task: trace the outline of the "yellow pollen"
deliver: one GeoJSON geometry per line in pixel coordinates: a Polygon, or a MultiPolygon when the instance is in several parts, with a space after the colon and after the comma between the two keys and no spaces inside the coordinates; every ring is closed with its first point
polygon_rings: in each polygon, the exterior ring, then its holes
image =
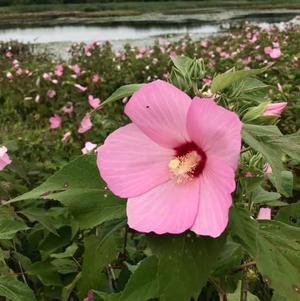
{"type": "Polygon", "coordinates": [[[201,160],[201,158],[196,151],[192,151],[183,156],[179,156],[169,162],[168,166],[172,176],[176,182],[176,183],[180,184],[192,179],[193,175],[193,171],[196,169],[199,164],[201,160]]]}

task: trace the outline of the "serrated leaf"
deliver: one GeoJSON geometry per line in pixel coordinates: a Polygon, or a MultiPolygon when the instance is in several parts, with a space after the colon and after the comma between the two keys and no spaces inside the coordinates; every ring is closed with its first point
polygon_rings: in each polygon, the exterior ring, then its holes
{"type": "Polygon", "coordinates": [[[153,236],[149,238],[150,247],[159,260],[158,268],[159,298],[160,301],[189,301],[192,297],[197,298],[200,293],[202,288],[206,283],[216,261],[222,249],[225,242],[224,235],[218,239],[214,239],[207,237],[197,237],[192,234],[184,235],[169,235],[153,236]]]}
{"type": "Polygon", "coordinates": [[[22,282],[11,276],[0,276],[0,296],[4,297],[12,301],[36,301],[36,299],[33,292],[27,285],[22,282]]]}
{"type": "Polygon", "coordinates": [[[84,298],[89,290],[93,289],[97,290],[101,287],[100,278],[101,273],[107,264],[108,264],[115,260],[119,251],[119,247],[115,237],[111,236],[102,243],[99,243],[101,238],[100,238],[92,234],[85,238],[84,243],[85,250],[84,251],[81,277],[76,286],[79,294],[81,298],[84,298]]]}
{"type": "Polygon", "coordinates": [[[6,207],[2,207],[1,209],[0,207],[0,239],[13,239],[17,232],[22,231],[29,229],[29,228],[24,222],[19,219],[14,218],[14,214],[15,214],[11,209],[6,207]]]}
{"type": "Polygon", "coordinates": [[[293,227],[277,221],[257,221],[250,218],[248,211],[232,207],[230,219],[230,232],[233,238],[239,242],[251,256],[255,259],[257,267],[266,282],[279,294],[284,296],[289,300],[300,300],[299,286],[300,272],[300,240],[299,242],[300,231],[300,227],[293,227]]]}
{"type": "Polygon", "coordinates": [[[65,251],[61,253],[51,254],[50,257],[59,259],[71,257],[74,255],[78,248],[78,247],[74,242],[73,244],[67,247],[65,251]]]}
{"type": "Polygon", "coordinates": [[[267,162],[271,165],[274,177],[274,181],[277,191],[281,192],[284,191],[282,180],[281,173],[284,169],[282,161],[282,153],[279,147],[273,144],[271,141],[272,138],[281,136],[281,134],[277,127],[273,126],[257,126],[248,124],[244,124],[243,129],[243,140],[251,147],[255,150],[262,154],[267,162]]]}
{"type": "Polygon", "coordinates": [[[77,264],[71,259],[67,258],[62,258],[58,259],[55,259],[51,261],[51,263],[54,267],[57,272],[61,274],[66,274],[73,273],[77,272],[78,268],[77,264]]]}
{"type": "Polygon", "coordinates": [[[262,204],[274,201],[280,199],[281,195],[280,194],[275,192],[271,192],[267,191],[260,186],[257,188],[256,188],[252,194],[252,200],[253,202],[258,204],[262,204]]]}
{"type": "Polygon", "coordinates": [[[49,216],[49,212],[44,209],[31,207],[32,208],[27,208],[20,211],[20,213],[24,215],[32,222],[36,221],[43,225],[48,230],[56,235],[58,235],[58,234],[55,228],[55,219],[52,218],[50,214],[49,216]]]}
{"type": "Polygon", "coordinates": [[[184,56],[172,56],[170,57],[172,61],[175,66],[184,76],[188,74],[189,71],[192,64],[193,64],[194,60],[188,57],[184,56]]]}
{"type": "Polygon", "coordinates": [[[98,170],[96,166],[96,159],[94,155],[86,155],[78,158],[68,164],[37,188],[10,201],[15,202],[28,199],[53,199],[61,202],[78,223],[81,229],[92,228],[106,221],[119,218],[123,218],[126,216],[125,211],[126,202],[118,198],[108,191],[105,184],[100,178],[98,170]]]}
{"type": "Polygon", "coordinates": [[[101,104],[101,108],[102,107],[117,100],[130,96],[144,85],[145,84],[128,84],[130,85],[125,85],[120,87],[110,96],[101,104]]]}
{"type": "Polygon", "coordinates": [[[145,259],[139,263],[137,268],[134,274],[130,278],[123,291],[118,293],[113,294],[109,294],[101,292],[95,292],[106,301],[137,301],[135,300],[144,301],[148,301],[149,299],[158,298],[158,282],[157,278],[158,262],[157,258],[154,255],[145,259]]]}
{"type": "MultiPolygon", "coordinates": [[[[293,194],[293,173],[285,170],[281,172],[281,192],[284,196],[289,197],[291,197],[293,194]]],[[[273,173],[267,175],[269,179],[273,184],[275,187],[276,181],[274,176],[273,173]]]]}
{"type": "Polygon", "coordinates": [[[275,215],[275,220],[277,220],[288,224],[292,226],[295,226],[300,227],[300,202],[293,204],[291,204],[280,209],[276,216],[275,215]]]}
{"type": "Polygon", "coordinates": [[[297,132],[289,135],[285,135],[281,137],[278,137],[273,139],[272,143],[276,145],[286,154],[292,158],[297,160],[300,161],[300,131],[297,132]]]}
{"type": "Polygon", "coordinates": [[[236,82],[249,77],[252,77],[261,73],[265,72],[268,68],[260,68],[262,69],[242,70],[237,71],[231,70],[229,70],[229,71],[222,74],[217,75],[213,80],[211,87],[211,89],[213,93],[220,92],[226,88],[230,86],[236,82]]]}

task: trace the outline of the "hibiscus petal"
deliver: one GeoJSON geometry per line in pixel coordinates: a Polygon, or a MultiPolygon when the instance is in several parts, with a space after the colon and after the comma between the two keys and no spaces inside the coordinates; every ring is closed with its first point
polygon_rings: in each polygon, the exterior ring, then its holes
{"type": "Polygon", "coordinates": [[[125,112],[133,122],[135,124],[151,139],[164,147],[173,148],[177,147],[190,140],[186,128],[186,118],[189,107],[191,103],[190,97],[174,86],[166,82],[158,80],[145,85],[135,93],[133,95],[125,108],[125,112]]]}
{"type": "Polygon", "coordinates": [[[169,233],[175,234],[183,232],[191,227],[194,221],[198,206],[199,200],[199,181],[195,180],[184,184],[177,184],[175,181],[171,180],[160,185],[149,191],[148,192],[137,197],[128,199],[127,208],[128,223],[131,228],[141,232],[145,232],[147,233],[152,231],[158,234],[169,233]]]}
{"type": "Polygon", "coordinates": [[[122,197],[134,197],[141,194],[166,181],[170,178],[168,166],[168,162],[174,158],[175,151],[161,147],[150,139],[139,130],[133,123],[120,128],[108,136],[103,145],[99,148],[97,162],[98,167],[101,175],[111,191],[115,194],[122,197]]]}
{"type": "Polygon", "coordinates": [[[202,99],[195,97],[193,100],[188,112],[187,121],[187,126],[189,134],[192,140],[205,152],[207,156],[216,156],[220,158],[235,169],[239,160],[241,145],[241,134],[242,124],[237,115],[234,113],[216,104],[212,100],[206,99],[202,99]]]}
{"type": "Polygon", "coordinates": [[[218,237],[225,229],[228,223],[228,219],[229,209],[232,203],[231,193],[235,190],[235,177],[233,169],[225,163],[217,158],[209,157],[206,162],[206,165],[199,179],[200,183],[199,200],[199,206],[197,215],[194,224],[190,229],[199,235],[206,235],[214,237],[218,237]]]}

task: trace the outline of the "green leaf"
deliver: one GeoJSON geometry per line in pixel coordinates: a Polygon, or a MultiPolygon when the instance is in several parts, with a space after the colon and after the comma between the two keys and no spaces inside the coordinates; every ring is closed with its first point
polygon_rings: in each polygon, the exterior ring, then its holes
{"type": "Polygon", "coordinates": [[[276,189],[280,192],[284,191],[282,180],[281,173],[284,169],[282,161],[282,153],[279,147],[271,143],[271,138],[281,136],[281,134],[277,127],[273,126],[255,126],[257,125],[244,124],[243,131],[243,140],[251,147],[255,150],[262,154],[267,162],[271,165],[276,189]]]}
{"type": "MultiPolygon", "coordinates": [[[[291,197],[293,194],[293,176],[292,172],[286,170],[281,172],[281,192],[284,196],[289,197],[291,197]]],[[[268,177],[275,187],[276,180],[275,177],[272,172],[271,174],[268,174],[268,177]]]]}
{"type": "Polygon", "coordinates": [[[29,273],[39,278],[39,279],[44,285],[49,286],[62,286],[62,283],[59,275],[55,269],[55,268],[49,261],[45,261],[43,262],[36,262],[32,264],[29,270],[29,273]]]}
{"type": "Polygon", "coordinates": [[[91,236],[86,237],[84,241],[85,251],[84,249],[83,259],[82,272],[81,277],[76,286],[77,286],[79,293],[80,297],[84,298],[90,289],[97,289],[101,288],[100,277],[101,273],[106,265],[110,263],[117,258],[117,255],[120,249],[115,237],[111,236],[102,243],[100,238],[94,235],[89,235],[91,236]]]}
{"type": "Polygon", "coordinates": [[[73,257],[73,256],[77,250],[78,248],[78,247],[74,242],[73,244],[67,247],[65,251],[61,253],[51,254],[50,257],[60,259],[64,258],[73,257]]]}
{"type": "Polygon", "coordinates": [[[55,228],[55,219],[52,218],[50,214],[49,216],[49,212],[44,209],[31,207],[32,208],[27,208],[20,211],[20,213],[24,215],[32,222],[36,221],[43,225],[46,229],[53,233],[53,234],[58,235],[58,234],[55,228]]]}
{"type": "Polygon", "coordinates": [[[64,287],[62,291],[62,301],[68,301],[71,294],[80,278],[81,278],[81,273],[82,272],[78,273],[74,279],[73,279],[71,283],[64,287]]]}
{"type": "Polygon", "coordinates": [[[234,83],[243,79],[257,75],[266,71],[268,69],[266,68],[262,68],[260,69],[244,70],[236,71],[232,70],[232,69],[222,74],[216,76],[213,80],[211,87],[211,89],[213,93],[220,92],[234,83]]]}
{"type": "Polygon", "coordinates": [[[130,85],[125,85],[120,87],[109,97],[101,104],[101,108],[106,105],[122,98],[130,96],[135,92],[141,88],[144,84],[128,84],[130,85]]]}
{"type": "Polygon", "coordinates": [[[107,294],[100,292],[95,292],[106,301],[135,301],[137,300],[142,301],[146,301],[158,297],[158,282],[157,278],[158,262],[157,258],[154,256],[150,256],[139,263],[136,271],[131,277],[122,292],[114,294],[107,294]]]}
{"type": "Polygon", "coordinates": [[[273,139],[272,143],[278,146],[282,151],[283,152],[292,158],[297,160],[300,161],[300,131],[296,132],[296,133],[279,137],[273,139]]]}
{"type": "Polygon", "coordinates": [[[108,191],[104,182],[100,179],[99,172],[96,166],[96,159],[94,155],[85,155],[76,159],[65,166],[59,171],[48,179],[45,183],[31,191],[10,201],[15,202],[28,199],[53,199],[61,202],[78,223],[81,229],[92,228],[106,221],[119,218],[123,218],[126,216],[125,211],[126,202],[118,198],[108,191]]]}
{"type": "Polygon", "coordinates": [[[149,239],[150,247],[159,260],[157,277],[159,285],[159,297],[160,301],[189,301],[193,296],[196,300],[202,288],[206,283],[216,261],[222,249],[225,242],[224,235],[217,239],[206,237],[197,237],[191,233],[187,235],[171,235],[151,236],[149,239]]]}
{"type": "MultiPolygon", "coordinates": [[[[227,299],[229,301],[240,301],[241,289],[241,281],[239,281],[238,284],[237,288],[235,292],[231,294],[228,294],[227,299]]],[[[259,299],[254,295],[249,292],[247,294],[247,301],[259,301],[259,299]]]]}
{"type": "Polygon", "coordinates": [[[280,209],[276,216],[275,215],[275,220],[277,220],[288,224],[294,226],[300,227],[300,202],[293,204],[291,204],[280,209]]]}
{"type": "Polygon", "coordinates": [[[73,273],[77,272],[78,268],[77,264],[71,259],[65,258],[61,258],[59,259],[54,259],[51,263],[55,268],[56,271],[61,274],[66,274],[73,273]]]}
{"type": "Polygon", "coordinates": [[[289,300],[300,300],[299,286],[300,272],[300,243],[299,239],[300,235],[300,228],[291,226],[277,221],[262,221],[258,222],[250,217],[247,210],[234,208],[231,210],[230,225],[230,232],[233,238],[240,242],[245,249],[255,260],[259,271],[269,286],[275,289],[275,292],[285,297],[289,300]]]}
{"type": "Polygon", "coordinates": [[[274,201],[280,199],[281,195],[280,194],[275,192],[271,192],[267,191],[260,186],[257,188],[256,188],[252,195],[252,200],[253,202],[258,204],[262,204],[274,201]]]}
{"type": "Polygon", "coordinates": [[[14,218],[15,214],[13,210],[8,207],[1,207],[0,210],[0,239],[13,239],[17,232],[29,229],[29,227],[22,221],[18,219],[14,218]]]}
{"type": "Polygon", "coordinates": [[[194,61],[194,60],[188,57],[184,56],[172,56],[170,57],[172,61],[175,66],[180,72],[183,76],[187,75],[188,74],[191,67],[194,61]]]}
{"type": "Polygon", "coordinates": [[[33,292],[27,285],[22,282],[11,276],[0,276],[0,296],[4,297],[12,301],[36,301],[36,299],[33,292]]]}

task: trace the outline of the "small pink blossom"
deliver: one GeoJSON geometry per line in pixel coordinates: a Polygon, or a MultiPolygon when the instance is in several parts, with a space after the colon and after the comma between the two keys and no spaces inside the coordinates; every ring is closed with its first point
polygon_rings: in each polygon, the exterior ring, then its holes
{"type": "Polygon", "coordinates": [[[43,79],[49,81],[50,81],[52,77],[52,73],[44,73],[43,75],[43,79]]]}
{"type": "Polygon", "coordinates": [[[265,116],[277,116],[279,117],[282,113],[285,108],[286,108],[287,104],[287,102],[281,102],[277,103],[271,103],[267,105],[263,114],[265,116]]]}
{"type": "Polygon", "coordinates": [[[55,69],[54,74],[59,77],[61,77],[63,74],[64,68],[62,64],[59,64],[55,66],[55,69]]]}
{"type": "Polygon", "coordinates": [[[170,54],[171,57],[176,57],[177,55],[175,51],[171,51],[170,54]]]}
{"type": "Polygon", "coordinates": [[[99,98],[95,98],[91,95],[88,96],[88,101],[90,105],[93,109],[95,109],[99,108],[101,102],[99,98]]]}
{"type": "Polygon", "coordinates": [[[280,57],[281,56],[281,52],[280,48],[265,47],[264,50],[265,54],[269,55],[271,58],[276,59],[280,57]]]}
{"type": "Polygon", "coordinates": [[[7,79],[9,80],[13,80],[13,78],[14,78],[12,73],[11,72],[7,72],[6,75],[7,79]]]}
{"type": "Polygon", "coordinates": [[[6,57],[9,58],[11,58],[13,55],[11,51],[7,51],[6,53],[6,57]]]}
{"type": "Polygon", "coordinates": [[[264,172],[268,174],[271,174],[272,172],[272,168],[270,164],[268,163],[267,162],[264,166],[264,172]]]}
{"type": "Polygon", "coordinates": [[[100,78],[99,74],[94,74],[92,78],[92,82],[95,83],[99,82],[100,78]]]}
{"type": "Polygon", "coordinates": [[[236,189],[235,172],[240,157],[242,124],[236,114],[216,104],[213,100],[196,97],[192,99],[186,94],[174,86],[164,81],[157,80],[145,85],[135,92],[126,105],[125,113],[133,122],[120,128],[108,136],[103,145],[99,147],[97,155],[97,165],[102,177],[111,191],[122,198],[128,198],[127,205],[127,215],[129,227],[140,232],[154,232],[158,234],[171,233],[181,233],[189,229],[199,235],[218,237],[225,229],[228,223],[228,216],[232,201],[231,193],[236,189]]]}
{"type": "Polygon", "coordinates": [[[18,68],[16,72],[17,75],[20,76],[23,74],[23,70],[20,68],[18,68]]]}
{"type": "Polygon", "coordinates": [[[47,93],[47,96],[50,98],[54,98],[56,94],[56,91],[52,89],[49,89],[47,93]]]}
{"type": "Polygon", "coordinates": [[[69,131],[64,134],[62,139],[61,140],[62,143],[67,143],[71,137],[71,135],[72,135],[70,131],[69,131]]]}
{"type": "Polygon", "coordinates": [[[1,146],[0,149],[0,171],[2,171],[7,165],[11,164],[12,161],[11,160],[8,154],[7,153],[8,150],[7,149],[5,146],[1,146]]]}
{"type": "Polygon", "coordinates": [[[271,209],[269,208],[262,208],[264,207],[260,208],[257,218],[259,220],[271,220],[271,209]]]}
{"type": "Polygon", "coordinates": [[[88,141],[85,143],[85,147],[81,149],[82,154],[86,154],[94,150],[97,146],[97,144],[94,144],[88,141]]]}
{"type": "Polygon", "coordinates": [[[87,87],[85,87],[79,84],[75,84],[74,86],[81,92],[85,92],[87,89],[87,87]]]}
{"type": "Polygon", "coordinates": [[[60,127],[61,125],[61,121],[62,123],[61,117],[59,115],[55,114],[55,115],[49,118],[50,128],[52,129],[56,129],[60,127]]]}
{"type": "Polygon", "coordinates": [[[80,74],[81,70],[79,66],[77,64],[75,65],[70,66],[71,70],[76,74],[78,74],[76,75],[80,74]]]}
{"type": "Polygon", "coordinates": [[[73,112],[74,108],[72,102],[68,102],[63,108],[63,112],[66,114],[71,114],[73,112]]]}
{"type": "Polygon", "coordinates": [[[35,98],[35,102],[38,103],[40,102],[40,96],[38,93],[35,98]]]}
{"type": "Polygon", "coordinates": [[[88,293],[87,298],[86,298],[82,301],[94,301],[94,295],[93,291],[90,290],[88,293]]]}
{"type": "Polygon", "coordinates": [[[208,40],[201,40],[200,44],[203,48],[207,48],[208,46],[208,40]]]}
{"type": "Polygon", "coordinates": [[[78,133],[82,134],[86,132],[91,129],[92,125],[92,124],[89,114],[86,114],[82,120],[81,123],[79,130],[78,128],[78,133]]]}

